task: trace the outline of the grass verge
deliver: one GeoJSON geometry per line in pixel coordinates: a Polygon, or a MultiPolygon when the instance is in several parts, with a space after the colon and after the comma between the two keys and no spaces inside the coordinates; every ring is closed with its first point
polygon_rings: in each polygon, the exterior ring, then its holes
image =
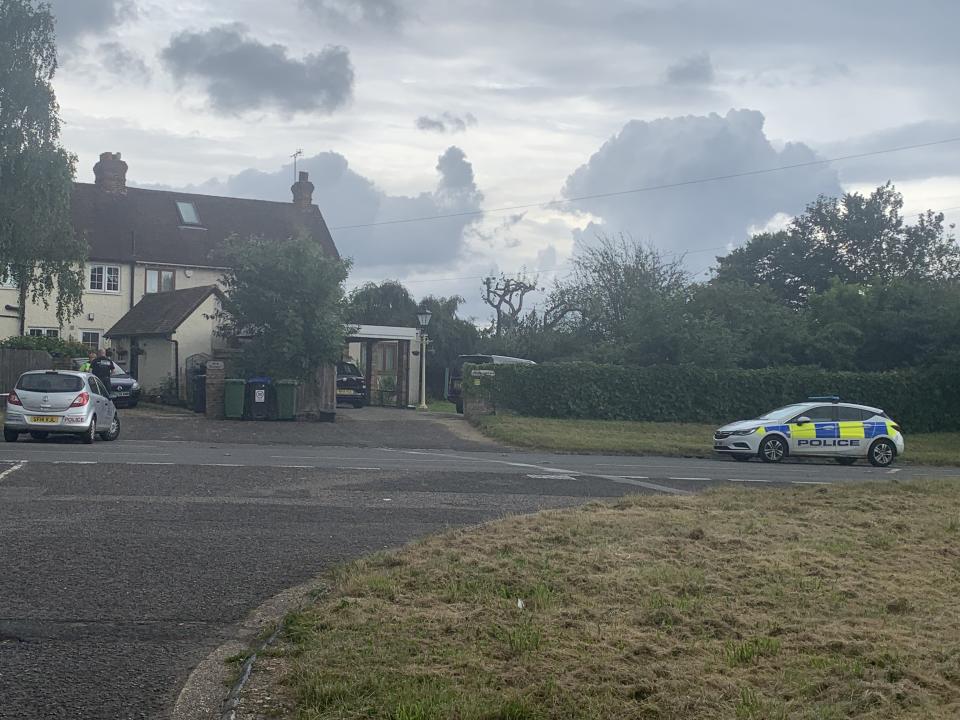
{"type": "MultiPolygon", "coordinates": [[[[523,447],[562,452],[571,452],[698,457],[712,457],[711,440],[715,425],[592,420],[574,420],[539,418],[502,414],[476,418],[474,422],[485,435],[502,443],[523,447]]],[[[907,434],[904,461],[917,464],[940,465],[960,465],[960,432],[945,433],[907,434]]]]}
{"type": "Polygon", "coordinates": [[[521,517],[436,537],[346,566],[336,573],[331,592],[314,605],[287,618],[269,693],[275,713],[304,720],[378,718],[386,720],[735,719],[956,718],[960,712],[960,486],[943,482],[916,482],[755,491],[730,488],[690,497],[633,497],[614,504],[521,517]]]}

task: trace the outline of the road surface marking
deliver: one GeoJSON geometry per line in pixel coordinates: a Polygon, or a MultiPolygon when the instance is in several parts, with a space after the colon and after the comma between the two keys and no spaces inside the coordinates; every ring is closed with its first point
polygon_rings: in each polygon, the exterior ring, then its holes
{"type": "Polygon", "coordinates": [[[316,469],[315,466],[301,465],[280,465],[275,467],[287,469],[316,469]]]}
{"type": "Polygon", "coordinates": [[[201,466],[225,467],[245,467],[241,464],[217,463],[205,463],[201,466]]]}
{"type": "Polygon", "coordinates": [[[528,474],[527,477],[531,479],[558,480],[575,480],[574,476],[562,474],[528,474]]]}
{"type": "Polygon", "coordinates": [[[624,479],[641,480],[648,480],[649,478],[648,476],[620,475],[619,477],[624,479]]]}
{"type": "Polygon", "coordinates": [[[765,479],[739,479],[731,478],[727,481],[731,482],[746,483],[770,483],[774,481],[765,479]]]}
{"type": "Polygon", "coordinates": [[[833,483],[828,482],[814,481],[791,481],[792,484],[803,485],[828,485],[833,483]]]}
{"type": "Polygon", "coordinates": [[[669,477],[668,480],[683,481],[711,481],[711,478],[701,477],[669,477]]]}
{"type": "Polygon", "coordinates": [[[52,464],[57,465],[93,465],[97,464],[97,461],[53,461],[52,464]]]}
{"type": "Polygon", "coordinates": [[[888,471],[888,474],[894,474],[900,472],[900,469],[892,469],[888,471]]]}
{"type": "Polygon", "coordinates": [[[338,467],[337,470],[347,470],[368,471],[379,471],[382,469],[379,467],[338,467]]]}
{"type": "Polygon", "coordinates": [[[149,461],[145,462],[128,462],[125,464],[140,465],[163,466],[173,465],[176,463],[170,462],[149,461]]]}
{"type": "Polygon", "coordinates": [[[0,481],[1,481],[10,475],[19,470],[23,467],[24,463],[23,461],[18,463],[0,473],[0,481]]]}

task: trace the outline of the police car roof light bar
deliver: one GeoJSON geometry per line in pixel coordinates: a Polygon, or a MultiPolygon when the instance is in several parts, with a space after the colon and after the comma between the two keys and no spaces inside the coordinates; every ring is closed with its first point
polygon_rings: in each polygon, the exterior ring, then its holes
{"type": "Polygon", "coordinates": [[[813,402],[827,402],[836,403],[840,402],[840,397],[835,395],[831,396],[818,396],[808,397],[808,401],[813,402]]]}

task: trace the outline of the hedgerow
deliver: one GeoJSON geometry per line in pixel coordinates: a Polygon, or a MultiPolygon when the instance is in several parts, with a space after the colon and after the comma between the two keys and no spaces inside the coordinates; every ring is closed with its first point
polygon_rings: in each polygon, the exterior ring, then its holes
{"type": "Polygon", "coordinates": [[[627,367],[586,363],[482,366],[484,370],[493,370],[496,375],[482,377],[478,386],[469,372],[475,367],[465,366],[465,396],[482,396],[496,408],[536,417],[714,423],[756,417],[772,409],[803,400],[811,396],[838,395],[844,401],[879,407],[902,424],[906,431],[923,432],[960,430],[960,369],[952,367],[902,370],[876,373],[829,371],[814,367],[787,367],[760,369],[716,370],[690,366],[627,367]]]}

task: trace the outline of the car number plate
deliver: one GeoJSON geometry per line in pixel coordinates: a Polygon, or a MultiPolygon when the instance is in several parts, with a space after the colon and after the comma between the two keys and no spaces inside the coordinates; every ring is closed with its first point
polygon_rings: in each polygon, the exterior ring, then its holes
{"type": "Polygon", "coordinates": [[[350,389],[338,389],[336,393],[338,395],[342,395],[346,396],[355,394],[355,391],[350,389]]]}
{"type": "Polygon", "coordinates": [[[114,391],[113,396],[116,397],[129,397],[130,393],[127,391],[114,391]]]}
{"type": "Polygon", "coordinates": [[[35,423],[55,424],[59,423],[60,419],[59,417],[49,416],[31,416],[31,421],[35,423]]]}

